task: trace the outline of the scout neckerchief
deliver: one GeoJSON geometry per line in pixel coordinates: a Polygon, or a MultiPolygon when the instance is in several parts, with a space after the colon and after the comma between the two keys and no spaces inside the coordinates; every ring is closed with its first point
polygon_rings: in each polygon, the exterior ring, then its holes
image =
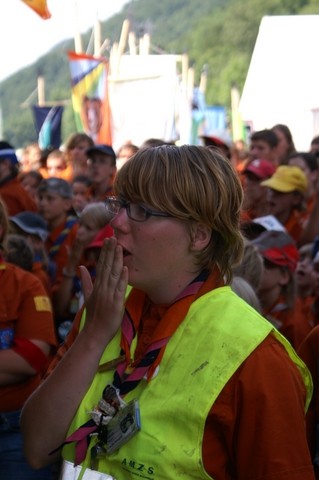
{"type": "Polygon", "coordinates": [[[54,242],[52,246],[49,250],[49,256],[51,260],[55,257],[59,250],[62,244],[71,230],[74,224],[78,222],[78,221],[77,217],[73,216],[68,216],[67,218],[63,229],[57,238],[54,242]]]}
{"type": "MultiPolygon", "coordinates": [[[[206,269],[190,283],[167,310],[154,332],[152,339],[142,359],[135,362],[131,360],[130,347],[138,329],[147,297],[145,293],[137,289],[133,289],[128,297],[122,322],[121,348],[120,357],[124,360],[117,365],[113,380],[113,386],[118,390],[121,397],[133,390],[144,377],[150,381],[163,356],[167,343],[184,319],[192,303],[199,297],[223,284],[219,272],[216,268],[210,276],[206,269]]],[[[55,452],[66,444],[76,441],[75,466],[79,464],[84,460],[92,434],[98,434],[103,427],[92,419],[80,427],[67,438],[64,443],[51,453],[55,452]]],[[[105,392],[110,386],[106,386],[103,392],[103,398],[105,392]]]]}

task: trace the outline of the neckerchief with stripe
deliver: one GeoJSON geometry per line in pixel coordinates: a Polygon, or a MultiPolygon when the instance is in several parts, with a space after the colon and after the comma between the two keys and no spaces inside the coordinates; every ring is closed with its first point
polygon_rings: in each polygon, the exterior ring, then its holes
{"type": "Polygon", "coordinates": [[[74,216],[68,216],[67,218],[63,229],[57,238],[54,242],[52,246],[49,250],[49,256],[51,260],[55,257],[64,241],[71,230],[74,224],[78,222],[78,218],[74,216]]]}
{"type": "MultiPolygon", "coordinates": [[[[121,328],[121,355],[125,355],[125,360],[117,366],[113,379],[113,385],[118,388],[122,397],[136,387],[142,378],[146,377],[149,383],[163,356],[167,343],[184,319],[192,303],[199,297],[211,290],[223,284],[217,268],[211,275],[206,269],[191,282],[169,307],[155,329],[150,343],[142,359],[136,362],[131,362],[131,355],[130,348],[133,340],[137,333],[140,322],[143,315],[143,311],[147,297],[145,293],[137,289],[132,290],[127,300],[121,328]]],[[[84,460],[89,445],[91,434],[99,431],[99,427],[92,419],[82,425],[67,438],[64,443],[51,453],[55,452],[66,444],[76,441],[75,466],[79,464],[84,460]]]]}

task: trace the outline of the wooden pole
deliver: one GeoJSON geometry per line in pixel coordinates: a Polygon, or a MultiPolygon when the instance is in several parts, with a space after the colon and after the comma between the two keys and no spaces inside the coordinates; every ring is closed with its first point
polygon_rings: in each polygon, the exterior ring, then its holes
{"type": "Polygon", "coordinates": [[[123,23],[120,38],[117,49],[114,63],[114,71],[112,71],[112,74],[116,74],[115,75],[119,73],[119,69],[121,57],[125,50],[126,45],[129,31],[129,27],[130,25],[128,20],[126,18],[123,23]]]}
{"type": "Polygon", "coordinates": [[[74,13],[73,17],[74,21],[74,38],[75,52],[78,53],[82,53],[83,51],[81,34],[80,33],[78,25],[78,10],[79,12],[77,0],[74,0],[74,4],[73,5],[74,9],[74,13]]]}
{"type": "Polygon", "coordinates": [[[199,91],[204,94],[205,94],[206,90],[207,82],[207,67],[205,64],[202,70],[200,78],[199,91]]]}
{"type": "Polygon", "coordinates": [[[240,99],[240,95],[238,87],[237,87],[234,83],[231,88],[231,100],[232,122],[232,136],[234,141],[237,140],[243,139],[243,133],[242,122],[240,116],[239,109],[240,99]]]}
{"type": "Polygon", "coordinates": [[[137,54],[136,41],[135,33],[133,32],[129,32],[128,40],[129,48],[130,55],[135,55],[137,54]]]}
{"type": "Polygon", "coordinates": [[[45,80],[43,75],[39,75],[37,79],[38,91],[38,105],[40,106],[44,106],[45,104],[45,80]]]}
{"type": "Polygon", "coordinates": [[[96,56],[100,56],[101,54],[101,22],[97,19],[94,26],[94,55],[96,56]]]}
{"type": "Polygon", "coordinates": [[[144,34],[140,41],[140,52],[139,50],[140,55],[148,55],[150,51],[150,35],[148,34],[144,34]]]}

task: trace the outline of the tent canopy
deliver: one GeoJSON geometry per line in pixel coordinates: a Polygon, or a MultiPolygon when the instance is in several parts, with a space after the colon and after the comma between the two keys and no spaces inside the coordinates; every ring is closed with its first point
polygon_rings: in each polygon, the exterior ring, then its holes
{"type": "Polygon", "coordinates": [[[319,15],[298,15],[294,16],[267,16],[262,19],[240,102],[240,112],[243,120],[249,123],[253,131],[269,128],[278,123],[285,123],[291,130],[297,149],[302,150],[309,150],[311,140],[314,136],[319,134],[319,64],[317,60],[319,40],[319,15]]]}

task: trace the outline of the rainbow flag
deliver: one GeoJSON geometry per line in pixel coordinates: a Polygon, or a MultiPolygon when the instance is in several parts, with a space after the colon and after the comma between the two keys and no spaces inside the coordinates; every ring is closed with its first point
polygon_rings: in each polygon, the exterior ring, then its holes
{"type": "Polygon", "coordinates": [[[46,0],[21,0],[34,11],[43,19],[47,19],[51,18],[51,15],[48,9],[46,0]]]}
{"type": "Polygon", "coordinates": [[[77,131],[84,132],[92,138],[95,143],[99,143],[112,144],[110,113],[107,76],[108,74],[108,61],[103,58],[99,58],[83,54],[78,54],[74,52],[68,52],[69,64],[71,77],[72,97],[72,101],[77,131]]]}

